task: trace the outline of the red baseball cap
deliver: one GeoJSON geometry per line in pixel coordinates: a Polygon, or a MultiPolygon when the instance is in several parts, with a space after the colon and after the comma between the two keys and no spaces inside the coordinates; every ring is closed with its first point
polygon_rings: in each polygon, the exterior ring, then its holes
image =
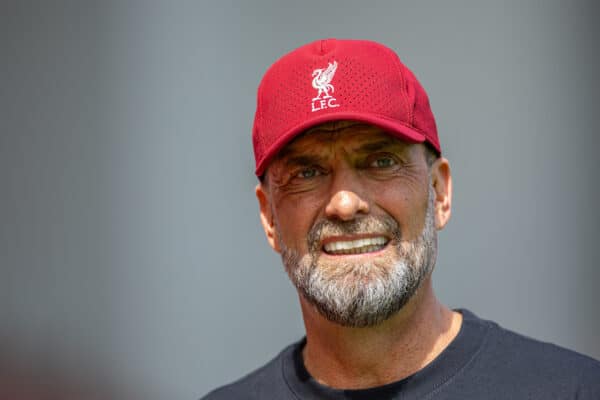
{"type": "Polygon", "coordinates": [[[403,140],[416,143],[427,142],[439,153],[441,152],[435,121],[426,93],[412,72],[405,66],[391,49],[373,41],[326,39],[307,44],[281,57],[266,72],[258,88],[257,103],[253,129],[253,142],[256,166],[255,172],[258,177],[262,176],[269,164],[279,151],[294,138],[313,126],[335,120],[353,120],[372,124],[403,140]]]}

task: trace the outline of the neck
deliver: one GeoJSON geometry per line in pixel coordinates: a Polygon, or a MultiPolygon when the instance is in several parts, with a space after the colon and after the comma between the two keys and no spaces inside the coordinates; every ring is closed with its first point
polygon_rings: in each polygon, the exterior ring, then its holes
{"type": "Polygon", "coordinates": [[[379,386],[399,380],[411,375],[423,368],[436,358],[450,343],[455,337],[460,329],[462,318],[460,314],[452,311],[440,303],[435,297],[429,277],[407,304],[395,315],[377,326],[365,328],[349,328],[331,322],[323,317],[300,295],[300,299],[307,337],[307,342],[303,352],[304,363],[308,371],[318,382],[334,388],[357,389],[379,386]]]}

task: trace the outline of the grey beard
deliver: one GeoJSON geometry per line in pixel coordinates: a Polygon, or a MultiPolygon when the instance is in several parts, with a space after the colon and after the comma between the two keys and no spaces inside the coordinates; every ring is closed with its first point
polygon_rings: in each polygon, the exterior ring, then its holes
{"type": "Polygon", "coordinates": [[[375,217],[370,216],[347,222],[334,222],[327,220],[315,224],[308,236],[309,252],[303,256],[293,249],[288,248],[280,242],[283,263],[290,279],[301,295],[317,309],[319,313],[332,322],[349,327],[367,327],[379,324],[397,313],[409,300],[433,270],[437,253],[437,233],[435,229],[434,204],[434,191],[430,186],[429,196],[424,228],[420,236],[411,241],[402,241],[400,229],[397,222],[390,216],[375,217]],[[384,232],[393,237],[390,244],[396,248],[396,259],[381,259],[363,264],[349,263],[327,263],[319,260],[320,248],[318,248],[319,238],[326,234],[354,234],[364,232],[384,232]]]}

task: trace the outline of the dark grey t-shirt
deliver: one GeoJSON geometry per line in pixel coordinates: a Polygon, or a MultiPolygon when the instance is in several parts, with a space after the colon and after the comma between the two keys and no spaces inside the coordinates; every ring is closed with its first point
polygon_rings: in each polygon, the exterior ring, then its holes
{"type": "Polygon", "coordinates": [[[402,380],[378,387],[360,390],[346,390],[332,389],[316,382],[304,367],[301,354],[305,339],[288,347],[266,365],[235,382],[215,390],[203,398],[207,400],[236,399],[266,399],[273,400],[296,399],[458,399],[462,400],[471,399],[557,399],[600,400],[600,362],[585,356],[548,343],[540,342],[506,330],[491,321],[482,320],[467,310],[459,310],[463,315],[463,324],[457,337],[435,360],[422,370],[402,380]]]}

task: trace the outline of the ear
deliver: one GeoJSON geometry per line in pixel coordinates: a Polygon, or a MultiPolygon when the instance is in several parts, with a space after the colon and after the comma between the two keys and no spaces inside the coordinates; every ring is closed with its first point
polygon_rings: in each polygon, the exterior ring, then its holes
{"type": "Polygon", "coordinates": [[[272,209],[267,191],[268,190],[261,182],[256,186],[255,193],[259,203],[261,222],[269,244],[276,252],[280,252],[278,241],[274,224],[272,209]]]}
{"type": "Polygon", "coordinates": [[[437,230],[443,229],[449,220],[451,215],[452,191],[452,181],[450,168],[448,160],[440,156],[434,163],[431,168],[432,183],[435,194],[434,204],[435,208],[435,226],[437,230]]]}

